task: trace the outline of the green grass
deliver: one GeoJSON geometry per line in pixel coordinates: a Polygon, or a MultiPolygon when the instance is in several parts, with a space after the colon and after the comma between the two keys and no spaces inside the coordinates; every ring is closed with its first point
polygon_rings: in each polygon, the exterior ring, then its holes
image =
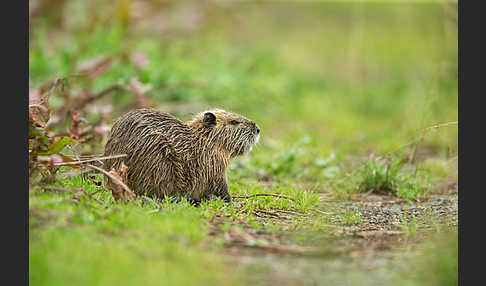
{"type": "MultiPolygon", "coordinates": [[[[163,211],[152,213],[153,206],[133,202],[126,205],[114,203],[110,193],[102,192],[95,195],[104,202],[102,206],[84,195],[79,198],[77,203],[70,200],[71,194],[62,195],[40,190],[31,190],[30,203],[30,216],[29,281],[34,285],[115,285],[126,284],[169,285],[206,284],[225,285],[234,283],[235,276],[229,275],[231,269],[211,250],[214,246],[206,239],[207,225],[202,214],[203,210],[190,206],[187,202],[163,204],[163,211]],[[52,200],[60,197],[65,200],[61,201],[52,200]]],[[[68,180],[73,187],[82,187],[92,194],[95,186],[78,178],[68,180]]]]}
{"type": "Polygon", "coordinates": [[[363,222],[363,220],[359,211],[355,210],[353,212],[349,212],[340,216],[340,218],[343,224],[348,225],[350,225],[359,224],[363,222]]]}
{"type": "MultiPolygon", "coordinates": [[[[62,195],[40,190],[31,190],[30,201],[30,236],[29,261],[30,266],[29,278],[32,285],[63,285],[67,284],[78,285],[101,285],[138,284],[157,285],[161,284],[176,285],[184,285],[200,282],[222,285],[232,278],[221,274],[220,269],[225,266],[211,251],[202,249],[207,228],[198,210],[188,205],[175,204],[161,212],[151,214],[147,213],[154,208],[132,204],[113,203],[110,193],[102,192],[95,195],[105,202],[101,205],[86,196],[79,197],[77,203],[70,200],[71,194],[62,195]],[[205,263],[203,272],[200,263],[205,263]],[[63,197],[62,201],[52,200],[63,197]]],[[[92,194],[96,186],[87,182],[82,183],[80,177],[75,177],[66,183],[74,187],[82,187],[92,194]]]]}
{"type": "Polygon", "coordinates": [[[358,191],[362,192],[395,195],[400,198],[404,198],[408,200],[415,199],[419,196],[425,196],[431,187],[418,177],[419,170],[417,166],[406,166],[404,165],[406,158],[402,157],[382,158],[376,157],[372,154],[368,160],[358,172],[360,182],[359,184],[358,191]]]}
{"type": "MultiPolygon", "coordinates": [[[[29,280],[34,285],[63,285],[67,283],[75,285],[102,285],[135,284],[144,283],[150,285],[182,285],[195,284],[234,285],[239,274],[226,264],[213,250],[221,245],[222,238],[207,239],[208,221],[221,213],[226,226],[231,226],[233,222],[246,221],[251,228],[262,229],[262,222],[252,214],[255,208],[270,210],[276,208],[307,213],[318,201],[317,194],[311,191],[304,191],[288,187],[281,187],[274,189],[265,189],[258,185],[232,184],[230,190],[233,196],[261,193],[276,193],[290,196],[296,200],[271,197],[258,197],[236,200],[241,204],[229,205],[220,200],[205,201],[197,208],[186,201],[176,202],[155,200],[147,198],[128,203],[115,202],[110,192],[79,175],[53,184],[56,186],[63,185],[69,188],[82,188],[100,200],[101,204],[82,193],[76,194],[43,190],[37,188],[30,191],[30,214],[29,219],[30,229],[29,280]]],[[[102,175],[95,175],[94,181],[103,181],[102,175]]],[[[267,228],[275,231],[282,229],[275,225],[267,228]]]]}

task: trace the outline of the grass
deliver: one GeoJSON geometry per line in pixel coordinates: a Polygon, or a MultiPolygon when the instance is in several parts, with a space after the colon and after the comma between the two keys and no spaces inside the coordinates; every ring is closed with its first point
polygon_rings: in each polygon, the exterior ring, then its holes
{"type": "MultiPolygon", "coordinates": [[[[133,284],[144,283],[156,285],[160,283],[169,285],[206,284],[224,285],[237,283],[238,273],[232,272],[232,268],[226,266],[219,256],[214,254],[213,249],[225,243],[221,238],[208,239],[208,221],[223,213],[223,230],[230,230],[234,222],[246,221],[251,228],[262,229],[262,220],[254,216],[253,210],[258,209],[270,210],[275,208],[306,213],[318,202],[317,194],[311,191],[303,191],[288,187],[270,190],[266,190],[257,185],[232,184],[230,190],[233,196],[242,195],[250,195],[263,192],[284,194],[295,200],[272,197],[257,197],[246,199],[239,199],[240,205],[229,205],[220,200],[205,201],[198,207],[193,206],[184,200],[180,202],[162,201],[147,198],[128,203],[114,202],[112,194],[81,176],[75,176],[52,184],[56,186],[63,185],[70,188],[82,188],[102,202],[102,205],[84,194],[60,193],[38,189],[31,189],[29,202],[30,248],[29,263],[32,268],[29,274],[30,282],[35,285],[48,283],[54,285],[61,285],[68,283],[75,285],[113,285],[122,283],[133,284]],[[103,275],[108,270],[110,275],[103,275]],[[204,263],[204,271],[200,268],[204,263]],[[72,264],[80,267],[73,268],[72,264]],[[104,266],[100,267],[101,260],[104,266]]],[[[95,175],[94,181],[103,181],[102,175],[95,175]]],[[[277,225],[267,227],[276,231],[280,229],[277,225]]]]}
{"type": "Polygon", "coordinates": [[[46,229],[31,227],[44,218],[32,218],[31,223],[29,264],[32,266],[29,275],[30,282],[36,285],[48,284],[57,285],[71,284],[76,285],[110,285],[147,283],[149,285],[167,284],[172,285],[181,285],[194,284],[199,282],[223,285],[233,278],[222,274],[220,270],[224,267],[223,261],[209,251],[201,251],[200,245],[206,231],[199,215],[184,208],[151,216],[130,207],[114,207],[109,210],[85,210],[85,205],[74,208],[67,208],[64,212],[57,210],[53,215],[57,217],[56,222],[47,221],[52,227],[46,229]],[[204,271],[201,271],[200,262],[205,264],[204,271]]]}
{"type": "Polygon", "coordinates": [[[350,225],[359,224],[363,222],[363,220],[359,211],[355,210],[355,211],[345,214],[341,215],[340,217],[342,222],[346,225],[350,225]]]}
{"type": "MultiPolygon", "coordinates": [[[[163,212],[149,213],[154,209],[151,205],[131,203],[124,205],[120,203],[114,203],[110,193],[102,192],[95,195],[104,202],[102,206],[86,196],[75,198],[76,202],[71,201],[72,195],[62,196],[63,201],[52,201],[60,195],[40,190],[31,190],[30,206],[30,248],[29,263],[32,267],[28,277],[33,285],[63,285],[67,283],[75,285],[111,285],[144,283],[150,285],[182,285],[202,283],[207,284],[227,285],[235,277],[220,269],[227,268],[217,255],[211,251],[213,245],[205,239],[208,229],[202,214],[203,210],[190,206],[187,202],[163,204],[163,212]],[[204,263],[204,271],[200,266],[204,263]],[[110,275],[103,274],[110,271],[110,275]]],[[[80,178],[72,178],[67,185],[82,187],[93,194],[94,185],[87,182],[82,182],[80,178]]]]}
{"type": "MultiPolygon", "coordinates": [[[[276,233],[293,230],[301,234],[326,232],[325,221],[312,210],[319,205],[321,193],[349,199],[358,192],[372,193],[383,192],[411,201],[426,196],[435,184],[451,179],[457,181],[457,126],[448,126],[427,132],[417,149],[417,160],[412,164],[406,160],[425,128],[441,123],[457,121],[457,31],[441,4],[313,3],[243,3],[227,6],[209,2],[214,12],[202,19],[194,31],[180,26],[186,21],[166,20],[176,32],[162,33],[163,23],[153,19],[173,19],[165,16],[183,13],[182,19],[198,19],[189,11],[203,9],[198,3],[164,4],[138,20],[128,20],[140,7],[130,1],[116,1],[111,5],[95,4],[92,9],[88,1],[67,1],[62,11],[54,11],[36,19],[30,33],[29,50],[29,81],[31,89],[50,79],[77,74],[79,65],[102,55],[113,59],[110,69],[94,78],[68,77],[68,90],[77,95],[81,90],[97,92],[118,82],[128,83],[135,78],[147,86],[146,98],[153,99],[159,109],[168,111],[185,120],[205,108],[219,107],[241,113],[257,122],[262,130],[261,140],[249,156],[235,159],[227,172],[232,196],[249,196],[262,193],[288,195],[294,200],[267,196],[237,199],[237,205],[227,205],[219,200],[204,202],[198,209],[184,202],[159,202],[151,199],[124,204],[114,202],[110,193],[102,191],[93,183],[78,176],[62,180],[64,187],[81,187],[104,202],[102,206],[82,194],[57,193],[35,189],[30,190],[29,278],[32,285],[105,285],[148,284],[188,285],[197,284],[234,285],[241,281],[240,277],[218,252],[227,243],[222,236],[209,236],[211,221],[218,220],[222,229],[228,231],[242,222],[251,229],[276,233]],[[255,216],[256,209],[268,211],[282,210],[302,214],[285,223],[255,216]],[[146,56],[147,64],[139,65],[129,58],[134,52],[146,56]],[[63,24],[58,25],[54,16],[66,14],[63,24]],[[419,156],[423,150],[429,150],[431,154],[419,156]],[[148,213],[161,206],[162,212],[148,213]],[[177,10],[185,5],[192,8],[177,10]]],[[[110,107],[108,123],[112,123],[124,111],[120,108],[134,98],[129,91],[117,91],[97,102],[97,107],[110,107]]],[[[344,223],[357,225],[362,219],[358,212],[341,217],[344,223]]],[[[58,92],[49,99],[53,107],[67,104],[58,92]]],[[[88,112],[85,117],[91,122],[99,119],[97,112],[88,112]]],[[[104,146],[98,143],[94,151],[101,154],[104,146]]]]}
{"type": "Polygon", "coordinates": [[[406,158],[402,157],[382,158],[376,157],[372,154],[361,170],[359,171],[360,181],[358,191],[371,193],[395,195],[400,198],[404,198],[408,200],[416,199],[420,196],[425,196],[429,189],[427,184],[417,176],[419,171],[418,166],[408,166],[408,168],[404,165],[406,158]]]}

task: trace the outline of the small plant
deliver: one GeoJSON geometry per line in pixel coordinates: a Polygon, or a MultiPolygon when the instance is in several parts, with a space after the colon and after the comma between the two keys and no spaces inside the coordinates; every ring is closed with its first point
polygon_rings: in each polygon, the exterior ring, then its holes
{"type": "Polygon", "coordinates": [[[414,180],[414,178],[411,178],[410,181],[404,182],[396,187],[396,195],[400,198],[402,198],[408,201],[410,201],[416,198],[420,195],[425,195],[427,194],[429,189],[427,186],[423,186],[423,184],[417,180],[414,180]]]}
{"type": "Polygon", "coordinates": [[[313,167],[318,171],[320,175],[328,179],[330,179],[334,178],[339,174],[340,170],[338,166],[331,166],[331,163],[335,160],[336,156],[334,152],[331,152],[329,156],[325,158],[319,158],[314,159],[313,164],[314,162],[313,167]]]}
{"type": "Polygon", "coordinates": [[[361,192],[386,193],[394,192],[396,188],[401,182],[399,175],[399,172],[402,167],[404,162],[404,158],[392,159],[391,161],[376,157],[372,154],[369,159],[365,164],[361,174],[362,180],[359,189],[361,192]]]}
{"type": "Polygon", "coordinates": [[[270,160],[266,159],[261,165],[259,171],[274,176],[281,177],[285,176],[297,179],[312,180],[319,180],[322,178],[330,179],[336,177],[340,171],[339,167],[332,165],[336,157],[335,153],[331,152],[327,157],[320,156],[311,151],[308,146],[311,141],[311,136],[305,135],[289,148],[281,147],[279,152],[276,152],[270,160]]]}
{"type": "Polygon", "coordinates": [[[363,169],[360,170],[358,175],[360,182],[358,189],[359,192],[366,192],[380,194],[392,194],[404,199],[409,200],[415,199],[420,195],[426,194],[428,189],[424,182],[420,181],[417,175],[418,175],[419,167],[405,168],[405,158],[403,157],[384,158],[371,155],[367,162],[364,165],[363,169]]]}
{"type": "Polygon", "coordinates": [[[358,224],[362,223],[363,221],[361,214],[358,210],[353,210],[355,211],[351,213],[347,213],[340,216],[343,223],[347,225],[358,224]]]}
{"type": "MultiPolygon", "coordinates": [[[[29,174],[31,179],[36,173],[41,173],[44,181],[53,181],[54,175],[58,169],[55,165],[56,163],[71,162],[75,160],[61,153],[69,144],[76,143],[78,141],[66,136],[54,136],[48,133],[47,127],[51,116],[51,112],[48,101],[49,93],[46,87],[30,92],[28,109],[29,113],[29,139],[28,143],[29,151],[29,174]]],[[[50,92],[56,87],[56,83],[53,83],[50,92]]],[[[80,167],[76,165],[71,165],[71,167],[80,167]]]]}
{"type": "Polygon", "coordinates": [[[292,173],[295,170],[296,162],[297,161],[302,158],[303,154],[302,149],[303,146],[309,143],[310,139],[308,136],[304,136],[293,146],[289,149],[281,151],[274,156],[274,160],[268,163],[267,168],[271,174],[276,175],[283,175],[292,173]]]}

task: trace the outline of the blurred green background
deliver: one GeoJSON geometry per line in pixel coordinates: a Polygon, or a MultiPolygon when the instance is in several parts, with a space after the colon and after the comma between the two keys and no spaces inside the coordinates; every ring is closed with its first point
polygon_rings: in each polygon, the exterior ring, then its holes
{"type": "MultiPolygon", "coordinates": [[[[263,147],[275,141],[291,144],[304,135],[310,136],[313,147],[324,153],[339,151],[337,156],[349,152],[389,152],[418,137],[420,129],[436,124],[457,120],[457,3],[451,2],[358,2],[336,1],[332,2],[222,1],[75,1],[30,1],[29,70],[31,88],[49,79],[75,74],[89,61],[104,56],[114,59],[110,68],[90,82],[91,90],[98,91],[119,81],[129,83],[133,78],[148,86],[145,96],[154,100],[157,107],[187,119],[194,113],[210,107],[219,107],[242,113],[261,125],[263,147]]],[[[457,152],[457,128],[445,128],[426,137],[426,147],[447,157],[457,152]]],[[[113,107],[113,119],[122,112],[116,107],[133,96],[126,92],[117,92],[104,101],[113,107]]],[[[53,100],[53,104],[62,104],[62,99],[53,100]]]]}

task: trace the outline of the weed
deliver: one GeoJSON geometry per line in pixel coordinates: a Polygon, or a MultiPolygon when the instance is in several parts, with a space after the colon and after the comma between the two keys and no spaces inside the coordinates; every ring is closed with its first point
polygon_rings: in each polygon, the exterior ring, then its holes
{"type": "Polygon", "coordinates": [[[353,225],[362,223],[363,221],[361,214],[356,208],[353,212],[349,212],[345,214],[340,215],[341,220],[344,224],[349,225],[353,225]]]}
{"type": "Polygon", "coordinates": [[[426,195],[428,191],[428,184],[422,181],[418,176],[420,169],[418,166],[406,168],[404,164],[405,160],[405,157],[395,156],[390,158],[376,157],[372,154],[365,163],[362,169],[358,170],[359,184],[358,191],[363,192],[394,195],[409,200],[409,201],[415,199],[420,195],[426,195]]]}
{"type": "Polygon", "coordinates": [[[359,191],[363,192],[382,193],[393,193],[398,185],[402,182],[399,177],[399,172],[404,162],[404,158],[395,159],[390,161],[377,157],[372,154],[364,165],[364,166],[361,172],[361,182],[359,186],[359,191]]]}

